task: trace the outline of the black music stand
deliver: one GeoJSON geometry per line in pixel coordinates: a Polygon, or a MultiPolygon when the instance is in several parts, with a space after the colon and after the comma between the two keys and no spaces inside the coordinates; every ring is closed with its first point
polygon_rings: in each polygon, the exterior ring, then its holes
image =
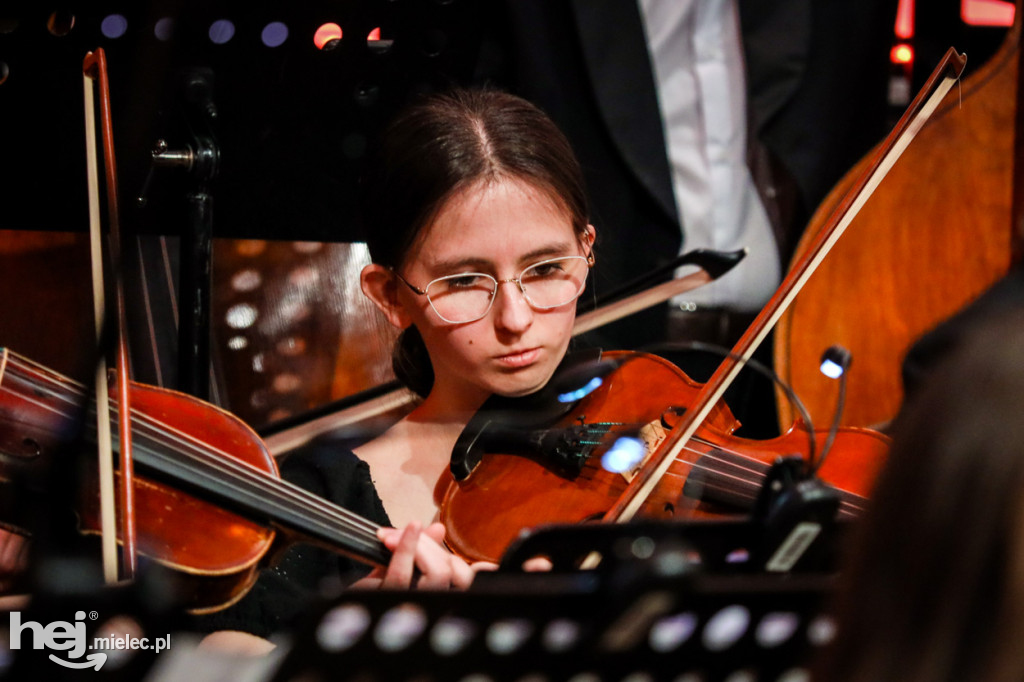
{"type": "MultiPolygon", "coordinates": [[[[565,680],[684,679],[714,680],[737,679],[777,680],[806,678],[808,665],[815,650],[830,639],[834,625],[825,613],[826,599],[833,583],[830,573],[778,574],[712,571],[694,559],[710,553],[715,543],[728,554],[735,538],[750,537],[744,522],[703,527],[694,534],[695,524],[646,524],[573,528],[595,548],[614,548],[597,571],[480,574],[469,593],[433,592],[351,591],[313,613],[296,633],[274,679],[403,680],[565,680]],[[726,531],[718,544],[712,531],[726,531]],[[687,541],[693,537],[703,552],[687,541]]],[[[568,528],[536,532],[529,549],[560,546],[573,534],[568,528]]]]}

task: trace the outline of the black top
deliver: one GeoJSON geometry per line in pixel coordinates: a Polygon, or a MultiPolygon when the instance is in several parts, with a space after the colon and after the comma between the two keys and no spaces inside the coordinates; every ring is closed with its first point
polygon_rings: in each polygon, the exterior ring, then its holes
{"type": "MultiPolygon", "coordinates": [[[[337,554],[309,545],[294,545],[283,553],[279,561],[263,571],[252,589],[237,604],[218,612],[194,618],[194,629],[203,632],[222,630],[239,630],[263,637],[290,627],[295,618],[304,612],[312,600],[333,596],[345,586],[369,572],[369,567],[337,554]]],[[[329,443],[318,443],[289,456],[281,465],[282,478],[316,494],[374,523],[387,526],[391,525],[370,477],[369,467],[350,450],[333,448],[329,443]]]]}

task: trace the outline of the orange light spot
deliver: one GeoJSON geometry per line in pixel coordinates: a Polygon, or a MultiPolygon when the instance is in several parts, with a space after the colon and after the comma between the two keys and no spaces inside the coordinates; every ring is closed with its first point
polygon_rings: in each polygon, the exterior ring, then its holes
{"type": "Polygon", "coordinates": [[[914,34],[915,5],[914,0],[900,0],[899,2],[895,26],[895,34],[897,38],[904,40],[910,39],[914,34]]]}
{"type": "Polygon", "coordinates": [[[1002,0],[961,0],[961,18],[967,24],[975,26],[1012,26],[1015,13],[1015,6],[1013,2],[1002,0]]]}
{"type": "Polygon", "coordinates": [[[900,44],[893,47],[890,53],[890,58],[893,64],[908,64],[913,62],[914,56],[913,48],[905,44],[900,44]]]}
{"type": "Polygon", "coordinates": [[[380,27],[375,28],[368,34],[367,39],[369,41],[376,41],[380,40],[381,36],[381,31],[380,27]]]}
{"type": "Polygon", "coordinates": [[[318,49],[323,49],[330,42],[334,40],[340,40],[342,37],[342,29],[337,23],[327,23],[320,26],[316,31],[314,35],[314,43],[318,49]]]}

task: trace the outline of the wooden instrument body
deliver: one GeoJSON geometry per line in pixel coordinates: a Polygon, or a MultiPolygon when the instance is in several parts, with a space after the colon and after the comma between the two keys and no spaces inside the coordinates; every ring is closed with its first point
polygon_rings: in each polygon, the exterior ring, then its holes
{"type": "MultiPolygon", "coordinates": [[[[799,395],[816,423],[830,418],[835,400],[835,384],[818,371],[818,359],[828,346],[839,344],[850,350],[855,361],[850,373],[843,425],[870,426],[889,422],[902,402],[901,365],[905,353],[917,338],[978,296],[1009,270],[1013,248],[1011,213],[1014,189],[1014,142],[1020,25],[1019,19],[1000,52],[950,93],[809,281],[776,326],[774,358],[776,371],[799,395]]],[[[815,213],[793,258],[799,260],[815,233],[871,158],[870,153],[835,187],[815,213]]],[[[794,415],[788,404],[779,400],[780,424],[789,424],[794,415]]]]}
{"type": "MultiPolygon", "coordinates": [[[[175,574],[177,591],[186,605],[195,610],[219,608],[240,598],[255,581],[262,559],[274,541],[276,531],[188,493],[180,483],[172,486],[139,466],[141,476],[134,477],[138,554],[170,568],[175,574]]],[[[21,499],[26,478],[34,488],[48,484],[44,477],[50,466],[75,467],[75,453],[68,450],[76,428],[77,400],[81,398],[80,386],[38,366],[23,366],[7,361],[0,372],[0,479],[5,500],[21,499]]],[[[150,454],[167,454],[168,445],[218,450],[264,473],[277,474],[276,463],[252,430],[234,416],[182,393],[131,383],[136,448],[143,462],[150,454]]],[[[99,497],[94,456],[87,454],[79,458],[81,479],[75,487],[78,500],[66,501],[79,518],[82,533],[100,534],[99,497]]],[[[26,506],[19,506],[3,522],[11,527],[32,528],[34,519],[25,519],[26,506]]]]}
{"type": "MultiPolygon", "coordinates": [[[[570,476],[535,457],[495,452],[486,454],[467,479],[450,484],[442,505],[441,519],[447,529],[446,542],[459,554],[471,560],[496,560],[522,531],[547,523],[571,523],[599,519],[617,500],[629,481],[622,475],[602,468],[602,456],[615,439],[613,434],[588,457],[579,475],[570,476]]],[[[640,511],[643,517],[681,519],[750,511],[767,466],[781,456],[808,452],[808,433],[798,424],[778,438],[757,442],[732,435],[739,424],[724,405],[719,404],[680,457],[676,459],[640,511]],[[716,481],[749,502],[749,506],[724,507],[704,504],[700,490],[684,490],[695,468],[702,469],[702,487],[716,481]],[[743,479],[731,485],[729,478],[743,479]]],[[[652,422],[673,421],[702,388],[671,363],[655,356],[610,352],[604,357],[631,356],[600,387],[584,398],[560,422],[561,427],[581,422],[621,429],[621,435],[633,435],[638,427],[652,422]]],[[[820,474],[830,483],[857,496],[866,496],[887,450],[889,441],[878,433],[864,429],[842,430],[820,474]]],[[[819,452],[824,441],[825,433],[814,434],[819,452]]]]}

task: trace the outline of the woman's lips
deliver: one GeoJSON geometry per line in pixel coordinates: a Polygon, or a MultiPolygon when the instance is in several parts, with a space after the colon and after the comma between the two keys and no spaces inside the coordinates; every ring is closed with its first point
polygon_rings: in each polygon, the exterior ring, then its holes
{"type": "Polygon", "coordinates": [[[518,368],[528,366],[536,362],[539,358],[541,351],[539,348],[532,348],[512,353],[497,357],[498,362],[510,368],[518,368]]]}

